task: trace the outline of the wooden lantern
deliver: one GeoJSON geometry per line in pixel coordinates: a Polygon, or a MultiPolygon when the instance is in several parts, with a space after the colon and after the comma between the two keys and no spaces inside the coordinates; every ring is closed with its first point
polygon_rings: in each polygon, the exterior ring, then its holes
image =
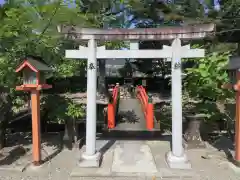
{"type": "Polygon", "coordinates": [[[23,84],[19,86],[16,87],[16,90],[26,91],[30,91],[31,95],[31,100],[32,128],[32,140],[33,146],[32,150],[33,158],[33,163],[35,166],[39,166],[42,162],[41,155],[41,144],[40,123],[40,90],[45,89],[51,88],[52,86],[45,83],[45,72],[50,71],[51,71],[51,68],[47,66],[47,65],[41,58],[37,57],[29,56],[24,59],[24,60],[16,70],[16,72],[22,72],[23,76],[23,84]]]}
{"type": "Polygon", "coordinates": [[[238,56],[231,56],[229,59],[229,63],[227,68],[230,81],[229,85],[225,85],[226,88],[234,89],[236,92],[236,109],[235,132],[235,161],[234,161],[237,166],[240,166],[240,57],[238,56]]]}
{"type": "Polygon", "coordinates": [[[52,87],[51,85],[46,84],[46,80],[45,73],[53,70],[41,59],[42,58],[31,56],[29,56],[24,59],[24,60],[16,70],[16,72],[22,72],[23,76],[23,83],[21,86],[17,86],[16,89],[19,90],[26,90],[26,91],[34,89],[39,90],[44,89],[48,89],[52,87]]]}

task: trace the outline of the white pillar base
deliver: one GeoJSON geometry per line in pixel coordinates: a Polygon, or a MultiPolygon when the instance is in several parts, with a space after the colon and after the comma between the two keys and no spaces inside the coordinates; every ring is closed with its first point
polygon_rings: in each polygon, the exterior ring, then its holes
{"type": "Polygon", "coordinates": [[[95,167],[95,168],[100,166],[100,164],[102,156],[100,152],[99,152],[95,153],[96,154],[90,156],[84,153],[82,154],[80,159],[78,163],[78,166],[81,167],[86,168],[95,167]]]}
{"type": "Polygon", "coordinates": [[[166,161],[169,167],[173,169],[191,169],[192,167],[191,168],[191,163],[189,162],[185,153],[184,152],[183,156],[180,157],[174,156],[172,152],[171,151],[167,153],[165,159],[166,157],[166,161]]]}

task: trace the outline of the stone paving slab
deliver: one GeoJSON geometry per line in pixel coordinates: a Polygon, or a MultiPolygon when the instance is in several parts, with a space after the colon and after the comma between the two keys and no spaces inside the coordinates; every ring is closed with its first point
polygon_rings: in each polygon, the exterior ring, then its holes
{"type": "MultiPolygon", "coordinates": [[[[102,163],[100,168],[81,168],[76,165],[76,166],[73,170],[70,175],[72,178],[77,177],[120,177],[118,178],[125,177],[133,177],[131,178],[140,177],[149,177],[156,176],[160,177],[162,175],[158,173],[156,168],[153,157],[151,155],[151,151],[149,147],[142,142],[136,141],[118,141],[107,150],[103,155],[102,163]],[[126,147],[125,152],[129,154],[129,151],[131,148],[132,152],[130,155],[131,158],[135,156],[135,161],[132,162],[126,167],[131,170],[125,169],[126,164],[119,164],[119,161],[114,160],[114,153],[118,153],[117,156],[121,155],[117,152],[119,147],[126,147]],[[136,167],[134,173],[134,169],[137,160],[141,162],[136,167]]],[[[107,146],[113,142],[97,140],[97,149],[101,151],[104,146],[107,146]],[[98,147],[102,145],[103,147],[98,147]]],[[[129,162],[129,159],[125,154],[125,160],[129,162]]],[[[86,148],[83,148],[83,152],[84,150],[86,148]]],[[[115,157],[116,159],[116,154],[115,157]]]]}
{"type": "Polygon", "coordinates": [[[98,168],[82,168],[77,166],[79,165],[76,165],[70,174],[71,177],[98,177],[111,176],[112,174],[111,170],[111,166],[110,166],[112,162],[112,153],[113,152],[109,151],[103,156],[103,161],[100,167],[98,168]]]}
{"type": "MultiPolygon", "coordinates": [[[[168,141],[149,141],[145,143],[147,143],[151,149],[151,151],[156,163],[156,166],[161,175],[159,175],[163,178],[191,178],[196,177],[196,174],[192,169],[188,170],[170,169],[167,164],[166,161],[165,157],[166,153],[170,151],[170,142],[168,141]]],[[[158,175],[157,177],[159,177],[158,175]]]]}
{"type": "MultiPolygon", "coordinates": [[[[195,166],[197,161],[199,161],[199,158],[203,152],[188,152],[191,162],[194,161],[194,168],[190,170],[169,169],[165,161],[165,155],[170,149],[170,143],[167,141],[118,141],[104,153],[102,163],[100,168],[80,168],[76,166],[71,173],[71,178],[89,177],[96,178],[94,177],[109,179],[110,177],[121,178],[133,178],[140,177],[144,179],[167,179],[171,180],[178,179],[193,179],[195,180],[200,179],[201,168],[195,166]],[[195,162],[193,156],[194,155],[197,157],[195,162]],[[140,160],[140,165],[136,164],[140,160]]],[[[107,144],[110,142],[97,141],[97,144],[107,144]]],[[[207,162],[202,161],[201,163],[205,163],[207,162]]],[[[200,164],[201,167],[204,164],[200,164]]],[[[204,166],[206,169],[206,164],[204,166]]]]}
{"type": "Polygon", "coordinates": [[[112,171],[118,173],[156,173],[157,169],[152,155],[151,150],[148,145],[133,142],[131,143],[124,143],[124,142],[116,146],[114,152],[113,163],[112,167],[112,171]]]}
{"type": "Polygon", "coordinates": [[[96,144],[96,148],[101,154],[102,152],[102,160],[101,164],[99,168],[87,168],[79,167],[77,164],[79,163],[77,163],[80,157],[80,153],[81,153],[85,151],[85,145],[81,150],[81,152],[79,152],[79,157],[75,160],[77,161],[75,166],[70,174],[71,177],[86,177],[91,176],[89,177],[106,176],[111,176],[111,166],[113,159],[113,146],[115,145],[115,141],[109,140],[97,140],[96,144]]]}

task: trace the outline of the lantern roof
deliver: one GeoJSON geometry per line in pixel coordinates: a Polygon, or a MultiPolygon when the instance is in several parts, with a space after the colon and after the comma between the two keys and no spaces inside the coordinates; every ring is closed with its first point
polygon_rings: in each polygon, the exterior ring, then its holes
{"type": "Polygon", "coordinates": [[[35,72],[44,71],[52,71],[52,69],[43,61],[41,57],[33,56],[26,56],[28,57],[24,58],[24,61],[20,64],[16,70],[16,72],[18,72],[25,68],[26,67],[30,68],[31,70],[35,72]]]}
{"type": "Polygon", "coordinates": [[[240,56],[232,56],[230,57],[229,58],[229,62],[226,68],[226,69],[231,70],[235,70],[240,69],[240,56]]]}

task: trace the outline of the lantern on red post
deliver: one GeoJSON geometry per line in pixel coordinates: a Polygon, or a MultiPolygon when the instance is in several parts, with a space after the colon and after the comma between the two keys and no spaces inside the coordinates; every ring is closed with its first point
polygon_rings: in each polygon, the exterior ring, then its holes
{"type": "Polygon", "coordinates": [[[228,84],[223,85],[223,87],[235,90],[236,94],[236,111],[235,130],[235,164],[238,166],[240,166],[240,56],[231,56],[229,59],[229,63],[227,67],[228,75],[229,75],[230,83],[228,84]]]}
{"type": "Polygon", "coordinates": [[[31,98],[32,120],[32,130],[33,156],[33,164],[36,165],[40,165],[41,163],[41,148],[40,127],[40,95],[39,91],[43,89],[48,89],[52,87],[51,85],[46,84],[46,80],[45,73],[53,70],[39,57],[29,56],[24,59],[24,60],[18,67],[15,72],[22,72],[23,78],[23,84],[19,86],[16,86],[16,90],[23,91],[29,91],[31,94],[31,98]]]}

